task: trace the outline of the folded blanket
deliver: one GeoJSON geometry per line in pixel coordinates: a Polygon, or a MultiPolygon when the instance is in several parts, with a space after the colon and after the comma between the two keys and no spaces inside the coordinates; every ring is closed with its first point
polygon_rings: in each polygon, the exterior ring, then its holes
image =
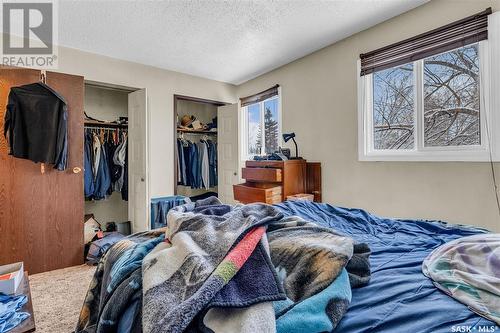
{"type": "Polygon", "coordinates": [[[263,235],[260,243],[242,267],[223,289],[219,291],[204,310],[190,326],[195,326],[188,332],[207,332],[272,333],[276,332],[275,314],[272,301],[283,300],[287,298],[277,276],[274,267],[270,261],[270,257],[267,236],[263,235]]]}
{"type": "Polygon", "coordinates": [[[471,310],[484,317],[495,322],[500,326],[500,234],[481,234],[461,238],[442,245],[433,251],[424,261],[422,267],[423,273],[433,281],[436,287],[457,300],[467,305],[471,310]]]}

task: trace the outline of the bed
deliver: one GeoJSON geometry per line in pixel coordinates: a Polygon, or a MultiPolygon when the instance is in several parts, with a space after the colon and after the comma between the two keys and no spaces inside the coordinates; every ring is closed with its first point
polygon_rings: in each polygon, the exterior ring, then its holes
{"type": "MultiPolygon", "coordinates": [[[[278,210],[267,205],[241,206],[233,210],[252,210],[267,219],[272,219],[271,213],[280,221],[284,221],[283,217],[297,216],[330,229],[315,228],[313,235],[317,237],[317,229],[327,230],[349,236],[359,243],[367,243],[371,250],[370,268],[365,264],[367,277],[371,275],[368,286],[352,287],[352,299],[342,311],[343,317],[339,317],[335,332],[351,333],[372,332],[413,332],[417,333],[474,332],[494,332],[499,329],[494,323],[477,315],[462,304],[438,290],[422,272],[422,262],[432,250],[445,243],[458,238],[489,232],[478,227],[452,225],[437,221],[403,220],[380,218],[359,209],[349,209],[305,201],[288,201],[275,205],[278,210]]],[[[77,332],[95,332],[92,326],[99,322],[102,332],[116,331],[103,328],[120,326],[122,322],[131,321],[131,330],[117,330],[121,332],[142,332],[141,320],[155,312],[158,307],[147,307],[146,295],[151,294],[144,281],[152,281],[165,276],[164,266],[154,266],[158,261],[156,254],[164,255],[163,249],[169,248],[170,240],[165,239],[165,229],[152,231],[133,235],[111,248],[99,264],[95,276],[96,282],[91,283],[80,317],[77,332]],[[103,308],[106,313],[104,320],[99,319],[103,308]],[[158,250],[149,260],[146,254],[158,250]]],[[[165,295],[177,301],[176,291],[184,289],[175,284],[176,288],[166,288],[167,293],[155,293],[155,295],[165,295]]],[[[195,214],[192,221],[193,225],[213,227],[195,214]]],[[[296,255],[295,243],[288,243],[286,249],[301,260],[305,257],[296,255]]],[[[232,218],[233,227],[243,224],[245,213],[237,218],[232,218]]],[[[182,217],[184,206],[179,206],[180,211],[172,215],[174,230],[179,230],[175,223],[175,215],[182,217]]],[[[219,221],[228,215],[209,214],[204,217],[219,221]]],[[[209,206],[203,209],[226,209],[227,205],[209,206]]],[[[272,238],[274,225],[270,224],[267,230],[268,237],[272,238]]],[[[170,318],[160,311],[160,318],[170,324],[170,318]]],[[[175,262],[170,255],[165,262],[175,262]]],[[[270,318],[274,319],[275,313],[271,308],[270,318]]],[[[248,277],[255,275],[255,271],[251,270],[248,277]]],[[[319,238],[323,245],[325,238],[319,238]]],[[[206,295],[202,292],[192,295],[206,295]]],[[[174,317],[172,321],[185,316],[174,317]]],[[[150,324],[158,321],[147,320],[150,324]]],[[[302,233],[298,240],[303,241],[302,233]]],[[[315,269],[312,275],[318,275],[315,269]]],[[[234,233],[229,229],[228,235],[234,233]]],[[[347,280],[347,288],[351,289],[347,280]]]]}
{"type": "Polygon", "coordinates": [[[335,229],[352,237],[357,241],[368,243],[372,251],[370,259],[371,267],[371,280],[367,286],[353,290],[351,305],[335,331],[344,333],[373,332],[430,332],[434,333],[445,332],[475,331],[492,332],[499,329],[494,323],[475,314],[462,304],[438,290],[427,277],[422,274],[421,267],[422,262],[432,250],[442,244],[457,238],[487,232],[483,229],[474,227],[453,225],[434,221],[410,220],[397,220],[378,217],[359,209],[348,209],[303,201],[289,201],[277,205],[286,216],[297,215],[304,218],[335,229]]]}

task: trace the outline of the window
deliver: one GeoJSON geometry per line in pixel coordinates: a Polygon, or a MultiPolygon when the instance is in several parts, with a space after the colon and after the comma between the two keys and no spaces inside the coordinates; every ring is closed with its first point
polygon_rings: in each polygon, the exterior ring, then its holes
{"type": "Polygon", "coordinates": [[[248,155],[260,155],[261,151],[262,144],[261,129],[261,107],[260,103],[256,103],[246,107],[247,119],[248,128],[247,129],[248,155]]]}
{"type": "Polygon", "coordinates": [[[270,154],[278,150],[281,143],[281,126],[280,115],[279,96],[276,95],[267,99],[242,107],[244,123],[243,129],[244,135],[243,159],[249,159],[257,155],[261,155],[270,154]]]}
{"type": "Polygon", "coordinates": [[[468,46],[428,58],[423,61],[424,86],[423,91],[424,96],[423,115],[424,146],[429,147],[458,146],[481,146],[481,130],[480,121],[481,117],[480,98],[480,83],[479,48],[478,44],[468,46]]]}
{"type": "Polygon", "coordinates": [[[397,149],[413,149],[415,142],[414,138],[415,128],[414,105],[414,78],[413,64],[412,64],[384,70],[373,74],[373,120],[374,150],[397,149]]]}
{"type": "Polygon", "coordinates": [[[481,63],[487,51],[487,42],[483,41],[458,48],[413,62],[377,71],[361,77],[361,108],[363,123],[361,128],[363,132],[359,139],[363,141],[360,153],[360,160],[445,160],[450,161],[473,160],[480,161],[489,159],[489,149],[485,135],[486,129],[486,94],[487,72],[481,63]]]}
{"type": "Polygon", "coordinates": [[[490,7],[481,12],[424,33],[360,55],[358,67],[358,156],[361,161],[500,161],[500,93],[500,63],[495,60],[500,58],[500,12],[493,13],[490,7]]]}

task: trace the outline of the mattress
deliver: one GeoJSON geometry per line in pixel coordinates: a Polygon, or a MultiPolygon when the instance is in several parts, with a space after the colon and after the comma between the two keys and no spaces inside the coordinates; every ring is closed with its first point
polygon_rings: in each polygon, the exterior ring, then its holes
{"type": "Polygon", "coordinates": [[[458,226],[435,221],[389,219],[378,217],[359,209],[348,209],[304,201],[288,201],[277,205],[285,215],[297,215],[321,225],[330,227],[351,237],[357,241],[368,243],[373,253],[370,258],[372,277],[368,286],[353,290],[352,301],[348,311],[335,331],[344,333],[377,332],[445,333],[454,332],[495,332],[500,330],[494,323],[475,314],[462,304],[437,289],[428,278],[424,276],[421,270],[422,262],[431,251],[442,244],[457,238],[487,232],[483,229],[469,226],[458,226]]]}

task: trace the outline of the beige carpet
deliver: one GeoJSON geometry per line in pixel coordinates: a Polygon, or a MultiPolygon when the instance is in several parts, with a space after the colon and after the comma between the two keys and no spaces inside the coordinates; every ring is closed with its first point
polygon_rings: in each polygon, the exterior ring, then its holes
{"type": "Polygon", "coordinates": [[[29,276],[35,319],[36,329],[36,333],[70,333],[74,330],[85,295],[96,267],[86,265],[82,265],[33,275],[29,276]]]}

